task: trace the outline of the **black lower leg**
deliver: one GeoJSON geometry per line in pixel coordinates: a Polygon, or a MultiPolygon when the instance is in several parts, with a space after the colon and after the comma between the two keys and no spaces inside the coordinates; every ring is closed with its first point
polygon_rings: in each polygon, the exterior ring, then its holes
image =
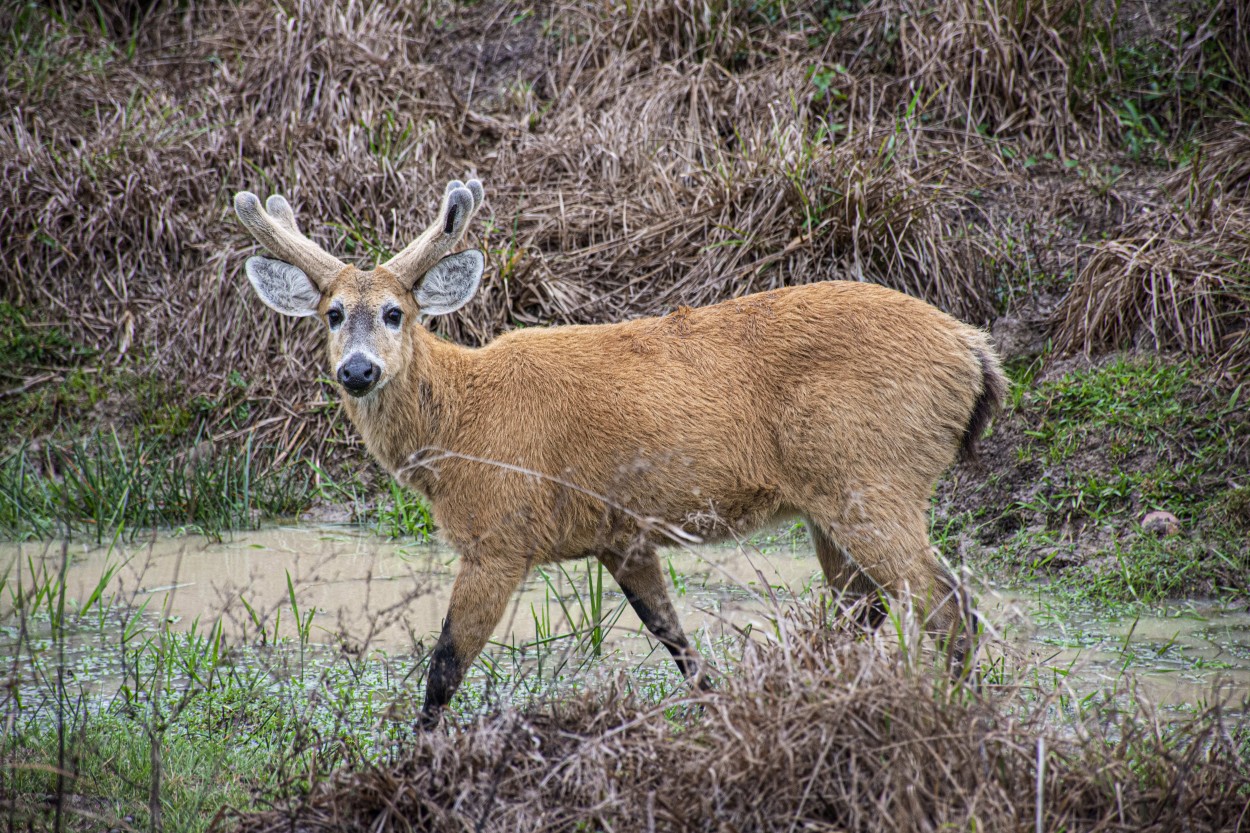
{"type": "Polygon", "coordinates": [[[460,684],[464,671],[458,658],[450,632],[450,618],[444,621],[443,630],[432,654],[428,672],[425,701],[420,719],[420,727],[428,729],[437,726],[443,711],[460,684]]]}
{"type": "Polygon", "coordinates": [[[846,548],[834,540],[819,523],[808,518],[808,525],[822,570],[829,585],[835,593],[835,601],[843,611],[849,611],[854,621],[864,630],[876,630],[887,619],[887,608],[882,596],[882,588],[859,567],[846,548]]]}
{"type": "Polygon", "coordinates": [[[669,651],[680,672],[688,679],[694,680],[701,689],[710,687],[706,676],[700,674],[700,666],[697,655],[691,649],[687,639],[679,627],[667,620],[672,614],[670,609],[669,616],[655,610],[627,586],[622,589],[631,606],[644,625],[669,651]]]}
{"type": "Polygon", "coordinates": [[[949,658],[952,673],[960,680],[975,676],[977,668],[977,652],[980,633],[980,621],[976,612],[969,610],[961,620],[961,630],[955,633],[950,643],[949,658]]]}
{"type": "Polygon", "coordinates": [[[886,621],[888,614],[886,602],[879,593],[872,593],[865,601],[858,614],[857,619],[861,626],[868,630],[877,630],[886,621]]]}
{"type": "Polygon", "coordinates": [[[947,663],[956,678],[966,678],[975,671],[977,646],[980,622],[971,597],[955,579],[943,570],[936,584],[940,591],[945,591],[936,615],[931,618],[928,625],[939,624],[933,630],[941,647],[947,652],[947,663]]]}

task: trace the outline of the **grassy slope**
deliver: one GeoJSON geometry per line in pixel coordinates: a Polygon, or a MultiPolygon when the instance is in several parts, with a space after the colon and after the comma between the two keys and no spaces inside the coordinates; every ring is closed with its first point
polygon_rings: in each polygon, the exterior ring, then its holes
{"type": "Polygon", "coordinates": [[[982,465],[962,467],[938,494],[935,534],[949,558],[968,558],[978,566],[1016,582],[1049,581],[1047,595],[1080,601],[1157,603],[1169,598],[1197,595],[1242,598],[1250,572],[1244,472],[1250,469],[1250,411],[1242,386],[1231,391],[1212,385],[1207,369],[1192,360],[1148,353],[1110,356],[1093,363],[1081,359],[1017,362],[1010,405],[984,444],[982,465]],[[1153,511],[1167,511],[1179,520],[1179,531],[1159,532],[1142,529],[1141,520],[1153,511]]]}

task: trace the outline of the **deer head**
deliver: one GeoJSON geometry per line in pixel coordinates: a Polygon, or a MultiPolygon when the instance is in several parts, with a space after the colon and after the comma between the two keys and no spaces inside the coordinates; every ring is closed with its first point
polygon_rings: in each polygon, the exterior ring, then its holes
{"type": "Polygon", "coordinates": [[[275,258],[255,256],[246,260],[246,274],[263,302],[280,314],[298,317],[321,315],[328,329],[327,349],[335,377],[349,395],[366,398],[401,373],[410,357],[422,315],[443,315],[457,310],[470,300],[478,288],[484,268],[484,255],[476,249],[447,254],[462,238],[471,219],[484,201],[484,189],[478,180],[452,181],[447,184],[437,219],[418,238],[391,259],[368,272],[346,264],[320,248],[299,230],[290,204],[280,195],[270,196],[263,208],[257,195],[245,191],[235,195],[234,206],[240,221],[275,258]]]}

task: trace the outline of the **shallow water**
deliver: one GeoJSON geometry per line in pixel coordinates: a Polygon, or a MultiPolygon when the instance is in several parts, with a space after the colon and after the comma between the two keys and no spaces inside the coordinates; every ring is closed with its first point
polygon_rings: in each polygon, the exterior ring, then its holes
{"type": "MultiPolygon", "coordinates": [[[[143,603],[184,627],[198,618],[203,623],[220,619],[229,638],[256,636],[258,619],[271,635],[276,625],[281,636],[294,636],[292,590],[299,610],[316,609],[311,635],[314,642],[336,642],[343,638],[353,645],[399,651],[411,649],[416,641],[439,633],[456,570],[454,551],[439,544],[403,544],[344,528],[272,527],[217,544],[191,535],[105,549],[69,551],[65,575],[68,599],[86,600],[108,570],[115,570],[105,598],[123,604],[143,603]]],[[[818,577],[818,564],[804,546],[783,545],[702,547],[663,553],[662,563],[681,579],[675,595],[687,629],[716,626],[727,620],[740,627],[762,623],[770,586],[783,595],[804,589],[818,577]]],[[[599,579],[595,562],[575,562],[531,571],[493,638],[508,644],[533,640],[548,623],[558,631],[580,623],[583,604],[589,605],[589,581],[599,579]]],[[[59,544],[0,545],[0,574],[7,568],[13,581],[20,562],[29,587],[30,564],[57,574],[63,560],[59,544]]],[[[608,638],[619,638],[639,631],[640,623],[605,570],[604,605],[609,612],[622,607],[608,638]]]]}
{"type": "MultiPolygon", "coordinates": [[[[107,549],[70,548],[64,560],[60,544],[0,545],[0,576],[7,572],[9,589],[0,600],[0,624],[12,620],[11,587],[33,585],[31,569],[57,575],[64,566],[68,599],[85,600],[112,569],[102,601],[116,605],[143,605],[183,629],[220,620],[230,640],[294,635],[295,612],[315,610],[309,635],[312,642],[383,650],[392,655],[409,654],[419,640],[428,646],[440,628],[455,572],[455,554],[444,546],[395,543],[348,528],[270,527],[218,544],[196,536],[168,537],[107,549]]],[[[1215,686],[1238,702],[1250,689],[1250,613],[1197,602],[1166,614],[1119,619],[1086,614],[1057,617],[1046,614],[1044,590],[1011,594],[986,587],[979,594],[980,608],[992,628],[1017,650],[1034,655],[1078,693],[1116,684],[1126,667],[1137,674],[1140,694],[1159,704],[1184,705],[1211,699],[1215,686]]],[[[743,628],[766,626],[780,604],[821,585],[818,565],[802,533],[736,545],[672,549],[660,557],[676,583],[672,595],[688,633],[711,638],[743,628]]],[[[589,561],[532,572],[493,637],[497,642],[518,645],[586,628],[598,567],[589,561]]],[[[603,573],[605,646],[634,661],[654,648],[610,577],[603,573]]],[[[0,641],[0,651],[12,651],[12,638],[0,641]]]]}
{"type": "Polygon", "coordinates": [[[979,600],[982,610],[988,610],[990,620],[1009,635],[1013,642],[1050,670],[1056,681],[1068,676],[1068,686],[1080,694],[1123,684],[1126,671],[1132,672],[1138,695],[1157,705],[1180,706],[1223,701],[1239,707],[1250,694],[1250,611],[1206,600],[1178,601],[1163,610],[1128,615],[1100,616],[1097,611],[1080,611],[1060,617],[1049,614],[1045,602],[1045,589],[1041,588],[1027,592],[1010,594],[987,590],[979,600]]]}

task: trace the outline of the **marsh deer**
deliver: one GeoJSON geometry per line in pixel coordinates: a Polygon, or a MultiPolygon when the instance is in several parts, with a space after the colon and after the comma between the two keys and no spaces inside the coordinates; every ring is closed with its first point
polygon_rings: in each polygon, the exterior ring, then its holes
{"type": "Polygon", "coordinates": [[[483,273],[485,256],[474,249],[450,254],[485,197],[479,181],[449,182],[435,223],[395,257],[367,272],[341,262],[302,235],[286,199],[238,193],[234,205],[241,222],[277,259],[251,257],[245,271],[263,302],[284,315],[321,317],[327,328],[327,352],[348,413],[372,454],[396,479],[426,495],[439,530],[461,555],[448,610],[429,667],[423,722],[434,725],[532,565],[594,556],[608,569],[645,626],[670,652],[686,677],[703,679],[670,600],[655,546],[675,530],[709,539],[740,535],[780,517],[804,518],[827,582],[852,596],[909,595],[933,632],[952,633],[968,625],[952,579],[929,545],[928,504],[935,482],[960,454],[970,454],[1005,392],[1005,379],[984,333],[912,297],[872,284],[833,281],[779,289],[658,317],[613,324],[518,329],[474,350],[444,341],[423,327],[422,316],[450,314],[472,299],[483,273]]]}

